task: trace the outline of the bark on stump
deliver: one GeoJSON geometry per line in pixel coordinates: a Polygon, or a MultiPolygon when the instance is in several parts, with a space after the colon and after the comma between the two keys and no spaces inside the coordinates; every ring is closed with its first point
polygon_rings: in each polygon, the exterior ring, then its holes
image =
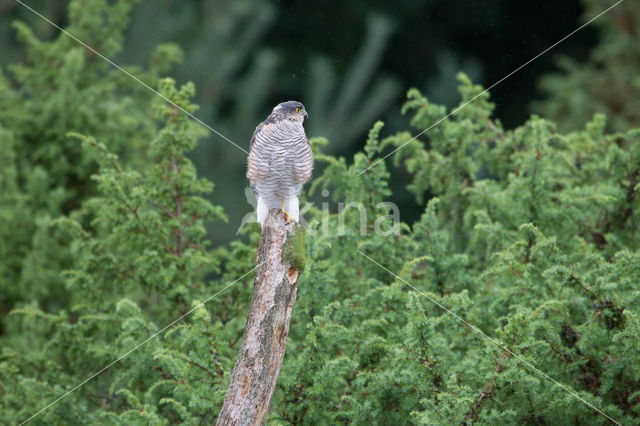
{"type": "Polygon", "coordinates": [[[286,223],[284,215],[273,209],[268,215],[264,225],[257,255],[257,269],[252,300],[243,338],[227,393],[216,423],[218,425],[262,425],[265,421],[283,360],[293,306],[296,298],[298,275],[304,267],[304,231],[296,222],[286,223]]]}

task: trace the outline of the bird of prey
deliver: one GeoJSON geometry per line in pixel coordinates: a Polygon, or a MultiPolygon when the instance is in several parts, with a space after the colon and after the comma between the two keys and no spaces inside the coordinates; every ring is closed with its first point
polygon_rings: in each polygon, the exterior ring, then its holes
{"type": "Polygon", "coordinates": [[[296,101],[289,101],[278,104],[265,121],[258,125],[252,136],[248,161],[247,176],[256,194],[257,200],[256,214],[258,220],[262,226],[270,209],[279,209],[284,212],[288,219],[299,220],[299,201],[298,196],[304,183],[310,179],[313,166],[312,152],[303,125],[304,120],[308,115],[303,104],[296,101]]]}

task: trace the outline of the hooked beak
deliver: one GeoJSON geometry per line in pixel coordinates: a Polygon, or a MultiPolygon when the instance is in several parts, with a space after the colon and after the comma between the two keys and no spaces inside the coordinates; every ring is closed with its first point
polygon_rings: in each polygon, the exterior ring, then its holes
{"type": "Polygon", "coordinates": [[[307,119],[308,117],[308,112],[307,114],[306,109],[303,113],[304,118],[307,119]]]}

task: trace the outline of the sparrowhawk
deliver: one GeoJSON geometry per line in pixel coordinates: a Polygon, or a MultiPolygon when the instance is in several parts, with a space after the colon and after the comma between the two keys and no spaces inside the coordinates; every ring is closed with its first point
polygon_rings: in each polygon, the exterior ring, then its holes
{"type": "Polygon", "coordinates": [[[256,194],[257,200],[257,218],[262,226],[270,209],[281,209],[289,217],[299,221],[299,201],[298,196],[304,183],[310,179],[313,166],[312,152],[303,125],[304,120],[308,115],[303,104],[296,101],[289,101],[278,104],[265,121],[258,125],[252,136],[248,162],[247,176],[256,194]]]}

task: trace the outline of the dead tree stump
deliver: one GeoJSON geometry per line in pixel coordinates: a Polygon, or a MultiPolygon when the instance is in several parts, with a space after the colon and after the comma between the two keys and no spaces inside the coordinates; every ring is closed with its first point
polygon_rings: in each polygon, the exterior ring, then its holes
{"type": "Polygon", "coordinates": [[[257,255],[258,268],[254,282],[254,291],[243,338],[227,393],[216,423],[218,425],[262,425],[265,421],[283,360],[293,306],[296,298],[298,274],[304,269],[305,255],[305,238],[304,231],[296,222],[286,223],[284,215],[273,209],[268,215],[264,225],[257,255]]]}

